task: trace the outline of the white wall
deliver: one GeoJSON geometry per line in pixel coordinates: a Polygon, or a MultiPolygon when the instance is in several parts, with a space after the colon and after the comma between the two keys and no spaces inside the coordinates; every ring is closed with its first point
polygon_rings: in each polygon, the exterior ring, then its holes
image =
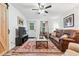
{"type": "Polygon", "coordinates": [[[17,18],[18,16],[22,18],[23,20],[24,18],[24,26],[26,26],[26,18],[19,12],[20,11],[15,8],[10,4],[9,5],[9,27],[10,31],[9,38],[9,49],[13,49],[11,48],[15,47],[15,33],[16,35],[15,30],[18,26],[17,25],[17,18]]]}
{"type": "Polygon", "coordinates": [[[54,31],[56,29],[60,28],[60,16],[56,16],[58,17],[53,17],[48,20],[49,22],[49,31],[50,33],[54,31]]]}
{"type": "Polygon", "coordinates": [[[74,27],[69,27],[72,28],[78,29],[79,27],[79,6],[76,6],[76,7],[72,9],[65,12],[61,17],[61,28],[64,28],[63,25],[64,27],[63,22],[63,18],[67,17],[69,15],[74,14],[74,27]]]}
{"type": "MultiPolygon", "coordinates": [[[[41,17],[37,19],[28,19],[27,22],[30,21],[36,21],[36,34],[37,40],[39,38],[40,30],[40,21],[48,21],[49,29],[49,33],[50,33],[56,28],[54,27],[60,28],[60,17],[59,16],[53,17],[42,17],[44,16],[41,17]]],[[[32,33],[31,32],[31,34],[32,34],[32,33]]]]}

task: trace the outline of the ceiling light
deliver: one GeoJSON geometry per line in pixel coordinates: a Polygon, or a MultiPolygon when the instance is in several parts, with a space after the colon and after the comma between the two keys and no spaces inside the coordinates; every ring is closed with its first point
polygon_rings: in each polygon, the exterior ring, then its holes
{"type": "Polygon", "coordinates": [[[45,10],[39,10],[40,15],[41,14],[44,13],[45,10]]]}

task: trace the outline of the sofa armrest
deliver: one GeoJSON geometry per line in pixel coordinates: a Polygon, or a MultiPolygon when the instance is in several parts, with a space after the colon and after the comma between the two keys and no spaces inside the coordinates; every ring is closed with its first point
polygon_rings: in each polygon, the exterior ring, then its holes
{"type": "Polygon", "coordinates": [[[63,38],[63,40],[72,41],[70,42],[75,42],[75,40],[70,38],[63,38]]]}
{"type": "Polygon", "coordinates": [[[60,46],[62,48],[60,48],[63,53],[64,51],[65,53],[66,49],[68,49],[68,46],[70,42],[76,42],[72,39],[68,38],[64,38],[59,40],[60,46]]]}
{"type": "Polygon", "coordinates": [[[63,56],[79,56],[79,53],[76,52],[72,50],[68,49],[67,49],[65,53],[64,52],[63,56]]]}
{"type": "Polygon", "coordinates": [[[74,51],[79,52],[79,44],[77,43],[69,43],[68,49],[70,49],[74,51]]]}

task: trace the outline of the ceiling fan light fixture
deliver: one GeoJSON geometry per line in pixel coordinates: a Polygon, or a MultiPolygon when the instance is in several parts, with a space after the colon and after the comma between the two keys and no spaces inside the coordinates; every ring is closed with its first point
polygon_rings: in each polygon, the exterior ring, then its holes
{"type": "Polygon", "coordinates": [[[52,5],[50,5],[44,6],[47,4],[43,3],[38,3],[38,9],[31,9],[33,10],[37,10],[38,12],[38,14],[48,13],[47,9],[52,7],[52,5]]]}
{"type": "Polygon", "coordinates": [[[45,5],[45,3],[41,3],[41,5],[45,5]]]}
{"type": "Polygon", "coordinates": [[[41,14],[44,13],[45,10],[39,10],[40,15],[41,14]]]}

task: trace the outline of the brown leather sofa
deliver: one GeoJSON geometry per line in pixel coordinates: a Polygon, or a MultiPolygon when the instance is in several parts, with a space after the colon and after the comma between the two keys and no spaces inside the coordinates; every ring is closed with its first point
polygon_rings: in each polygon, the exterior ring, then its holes
{"type": "Polygon", "coordinates": [[[57,28],[56,33],[57,31],[56,36],[51,35],[53,34],[52,32],[50,36],[49,34],[49,36],[50,40],[55,44],[57,48],[61,50],[63,52],[65,52],[68,47],[70,41],[71,42],[79,43],[79,30],[71,29],[64,29],[60,30],[58,29],[57,28]],[[65,37],[61,38],[61,36],[65,35],[63,34],[68,34],[68,37],[66,37],[64,38],[65,37]]]}

